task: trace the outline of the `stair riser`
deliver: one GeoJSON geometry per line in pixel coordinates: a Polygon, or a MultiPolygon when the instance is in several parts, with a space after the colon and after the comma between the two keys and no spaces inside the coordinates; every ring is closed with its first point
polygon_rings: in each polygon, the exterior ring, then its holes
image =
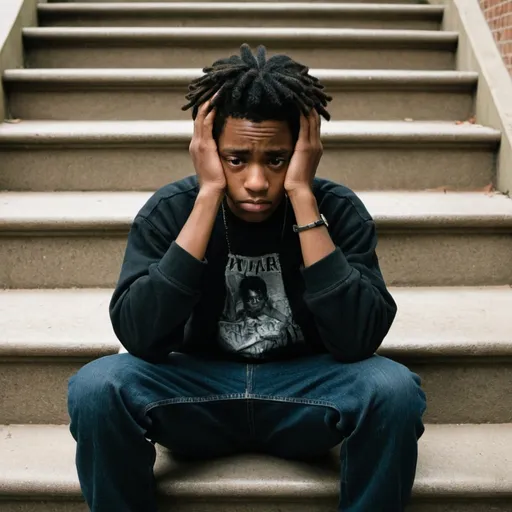
{"type": "MultiPolygon", "coordinates": [[[[422,377],[422,385],[428,400],[428,407],[424,419],[428,423],[503,423],[512,422],[512,406],[509,392],[512,387],[512,363],[470,364],[453,362],[454,364],[406,365],[422,377]]],[[[0,414],[0,424],[14,423],[65,424],[69,421],[67,410],[67,381],[84,363],[77,362],[61,363],[56,362],[38,363],[0,363],[0,381],[4,397],[0,414]]]]}
{"type": "MultiPolygon", "coordinates": [[[[293,0],[307,3],[325,2],[344,3],[365,4],[369,3],[376,4],[424,4],[428,2],[425,0],[293,0]]],[[[48,0],[48,3],[104,3],[105,0],[48,0]]],[[[109,3],[140,3],[142,0],[109,0],[109,3]]],[[[182,2],[184,0],[151,0],[152,3],[182,2]]],[[[276,0],[258,0],[258,2],[269,2],[273,3],[276,0]]],[[[218,1],[223,2],[227,0],[206,0],[206,1],[214,3],[218,1]]],[[[237,0],[243,2],[252,2],[255,0],[237,0]]],[[[204,0],[187,0],[193,2],[199,1],[203,3],[204,0]]]]}
{"type": "MultiPolygon", "coordinates": [[[[318,499],[311,503],[272,503],[266,502],[261,504],[240,502],[232,503],[221,503],[217,504],[211,503],[182,503],[162,504],[161,512],[289,512],[332,512],[335,508],[337,502],[330,502],[322,504],[318,499]]],[[[478,501],[464,502],[457,501],[453,502],[448,499],[445,503],[436,500],[428,503],[418,504],[414,502],[407,508],[407,512],[510,512],[510,502],[497,502],[483,498],[478,501]]],[[[2,512],[87,512],[88,509],[85,504],[78,501],[52,502],[8,501],[2,503],[2,512]]]]}
{"type": "Polygon", "coordinates": [[[199,15],[182,14],[146,15],[141,14],[130,16],[110,16],[102,14],[86,16],[82,14],[69,15],[45,14],[39,16],[40,26],[61,27],[163,27],[224,27],[228,26],[239,27],[264,27],[346,28],[384,29],[427,30],[440,30],[440,19],[416,19],[384,18],[365,16],[358,17],[334,14],[320,15],[316,14],[302,15],[289,12],[284,14],[270,12],[265,14],[252,14],[234,16],[232,12],[227,15],[210,13],[199,15]]]}
{"type": "Polygon", "coordinates": [[[19,363],[0,363],[0,381],[2,392],[2,406],[0,410],[0,424],[23,423],[46,424],[65,424],[69,422],[69,417],[67,411],[67,381],[84,364],[80,362],[55,362],[39,363],[21,362],[19,363]]]}
{"type": "MultiPolygon", "coordinates": [[[[2,169],[0,176],[0,189],[33,191],[72,190],[155,190],[165,184],[194,173],[187,142],[180,148],[153,148],[149,145],[134,143],[132,148],[120,148],[50,149],[0,150],[2,169]]],[[[356,190],[401,189],[420,190],[444,187],[460,190],[475,190],[483,187],[494,180],[494,153],[486,148],[470,150],[466,147],[441,149],[417,146],[410,142],[408,148],[373,147],[362,144],[355,146],[344,145],[326,147],[318,171],[318,175],[344,184],[356,190]]]]}
{"type": "MultiPolygon", "coordinates": [[[[402,234],[381,232],[378,252],[385,279],[389,285],[404,286],[454,286],[505,285],[512,282],[512,267],[509,262],[512,251],[512,235],[485,233],[485,229],[479,233],[432,233],[421,234],[410,231],[402,234]]],[[[40,236],[36,235],[3,237],[0,244],[0,261],[4,262],[0,270],[0,286],[6,288],[25,288],[112,287],[117,281],[126,244],[126,236],[109,234],[103,236],[99,233],[91,236],[40,236]]]]}
{"type": "MultiPolygon", "coordinates": [[[[10,115],[15,118],[39,120],[190,120],[191,116],[190,111],[182,111],[180,107],[186,103],[185,96],[188,92],[186,86],[165,89],[145,87],[137,90],[128,90],[114,87],[108,90],[102,90],[93,86],[82,89],[52,90],[23,90],[21,84],[13,83],[9,85],[8,100],[10,115]]],[[[415,120],[442,120],[451,121],[468,119],[473,114],[473,98],[472,91],[453,92],[430,90],[421,91],[393,89],[387,90],[369,90],[363,86],[356,90],[342,90],[338,88],[326,86],[326,92],[334,97],[328,108],[333,120],[401,120],[409,118],[415,120]]]]}
{"type": "Polygon", "coordinates": [[[508,512],[510,509],[510,500],[498,502],[491,499],[487,500],[484,498],[475,503],[475,500],[465,501],[454,500],[447,499],[445,503],[436,500],[426,503],[414,503],[407,508],[407,512],[508,512]]]}
{"type": "MultiPolygon", "coordinates": [[[[202,68],[218,59],[239,53],[239,44],[229,43],[222,46],[216,43],[205,43],[205,47],[200,49],[196,46],[173,47],[158,43],[145,47],[138,45],[124,47],[108,46],[91,46],[87,48],[71,42],[65,46],[51,46],[48,41],[32,40],[26,52],[26,66],[33,68],[168,68],[177,67],[202,68]]],[[[345,48],[321,48],[317,47],[292,49],[289,42],[281,43],[271,43],[272,53],[285,53],[295,60],[320,68],[333,69],[341,68],[352,69],[404,69],[427,70],[455,70],[455,60],[453,52],[441,50],[429,50],[370,48],[349,47],[345,48]]]]}
{"type": "Polygon", "coordinates": [[[82,502],[68,500],[62,501],[41,501],[37,500],[33,501],[31,497],[27,497],[27,500],[12,501],[10,500],[0,502],[2,507],[2,512],[89,512],[89,508],[82,502]]]}

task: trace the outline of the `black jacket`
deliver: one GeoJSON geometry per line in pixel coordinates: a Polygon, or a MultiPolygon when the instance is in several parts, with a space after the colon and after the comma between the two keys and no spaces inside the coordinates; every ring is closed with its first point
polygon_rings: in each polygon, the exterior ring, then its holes
{"type": "MultiPolygon", "coordinates": [[[[396,315],[396,305],[383,280],[375,250],[377,243],[375,223],[354,191],[330,181],[316,178],[313,189],[321,212],[325,215],[336,250],[307,269],[303,267],[298,235],[291,230],[294,219],[293,210],[289,206],[282,237],[284,204],[264,223],[246,223],[229,214],[229,235],[233,252],[250,256],[263,255],[274,251],[279,254],[282,270],[282,280],[293,318],[303,332],[305,343],[280,352],[279,358],[329,351],[336,360],[347,362],[357,361],[371,356],[381,344],[396,315]]],[[[226,296],[225,272],[228,256],[225,228],[220,209],[215,223],[204,261],[198,261],[174,242],[192,210],[198,191],[197,179],[193,176],[165,186],[153,195],[136,216],[130,231],[121,274],[110,304],[110,313],[114,331],[128,352],[147,360],[160,361],[171,351],[208,354],[218,357],[234,357],[221,349],[218,340],[219,320],[224,311],[226,296]]]]}

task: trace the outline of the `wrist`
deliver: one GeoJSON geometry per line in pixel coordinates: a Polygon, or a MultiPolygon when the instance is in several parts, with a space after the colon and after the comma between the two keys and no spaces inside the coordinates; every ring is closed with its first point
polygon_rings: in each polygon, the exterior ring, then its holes
{"type": "Polygon", "coordinates": [[[220,207],[224,197],[224,191],[216,189],[205,188],[201,188],[199,191],[194,204],[194,210],[200,211],[202,215],[209,215],[210,211],[212,215],[216,215],[220,207]]]}
{"type": "Polygon", "coordinates": [[[213,185],[202,185],[199,190],[197,197],[198,200],[217,201],[221,202],[224,197],[225,193],[225,188],[213,185]]]}
{"type": "Polygon", "coordinates": [[[293,191],[293,193],[288,195],[292,207],[294,212],[297,225],[301,226],[309,224],[320,219],[320,215],[316,198],[311,189],[297,189],[293,191]]]}
{"type": "Polygon", "coordinates": [[[286,193],[292,203],[297,202],[309,202],[316,199],[311,188],[312,187],[306,186],[295,188],[292,190],[286,191],[286,193]]]}

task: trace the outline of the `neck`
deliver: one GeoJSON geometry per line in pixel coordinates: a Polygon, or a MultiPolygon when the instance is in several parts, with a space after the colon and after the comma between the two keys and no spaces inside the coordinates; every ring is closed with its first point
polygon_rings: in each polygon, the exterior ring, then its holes
{"type": "Polygon", "coordinates": [[[268,231],[274,233],[278,236],[279,244],[284,239],[286,226],[288,218],[288,197],[281,201],[275,212],[274,212],[264,221],[248,223],[233,213],[229,206],[227,195],[222,203],[221,207],[227,245],[229,253],[233,253],[232,249],[230,233],[230,225],[236,224],[241,225],[246,233],[248,229],[257,229],[253,234],[260,233],[266,233],[268,231]],[[279,222],[279,233],[276,232],[278,227],[279,222]],[[280,223],[278,219],[282,219],[280,223]]]}

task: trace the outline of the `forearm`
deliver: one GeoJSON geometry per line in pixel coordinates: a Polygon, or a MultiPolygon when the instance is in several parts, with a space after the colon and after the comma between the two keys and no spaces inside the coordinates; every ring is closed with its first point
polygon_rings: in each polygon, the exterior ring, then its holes
{"type": "Polygon", "coordinates": [[[120,280],[113,295],[110,305],[110,314],[114,331],[123,345],[130,353],[146,359],[161,357],[180,346],[183,340],[184,325],[200,297],[203,271],[205,264],[197,260],[176,244],[172,243],[160,261],[151,262],[146,269],[145,262],[141,262],[141,270],[137,272],[130,272],[130,265],[124,265],[120,280]]]}
{"type": "Polygon", "coordinates": [[[128,351],[143,358],[158,357],[167,353],[183,341],[183,328],[201,295],[206,264],[204,260],[205,253],[222,195],[202,192],[198,195],[186,222],[180,230],[178,226],[172,226],[177,234],[172,236],[172,231],[162,233],[148,218],[137,216],[130,231],[126,252],[120,276],[110,304],[110,313],[113,327],[119,339],[128,351]]]}
{"type": "MultiPolygon", "coordinates": [[[[299,236],[304,265],[308,267],[321,260],[334,251],[336,247],[332,240],[327,228],[323,225],[315,228],[300,232],[299,236]]],[[[320,219],[320,214],[316,199],[312,191],[306,189],[289,194],[290,201],[295,214],[296,220],[298,225],[305,225],[320,219]]]]}
{"type": "Polygon", "coordinates": [[[317,264],[303,270],[306,288],[305,300],[308,307],[315,317],[320,336],[325,346],[336,359],[346,362],[361,360],[371,356],[380,346],[392,323],[396,313],[396,305],[376,267],[369,268],[364,264],[358,263],[350,264],[339,248],[317,264]]]}
{"type": "Polygon", "coordinates": [[[201,188],[196,199],[194,206],[185,224],[181,230],[176,240],[177,244],[195,258],[201,262],[204,258],[211,235],[216,216],[224,195],[223,191],[211,188],[201,188]]]}
{"type": "Polygon", "coordinates": [[[211,187],[205,187],[198,194],[184,225],[173,224],[174,214],[165,211],[165,219],[162,223],[163,212],[156,213],[150,218],[140,215],[136,217],[130,231],[127,247],[119,279],[110,304],[110,313],[113,327],[119,339],[128,351],[143,358],[159,358],[179,346],[183,342],[184,327],[201,296],[206,266],[205,254],[223,194],[211,187]]]}
{"type": "MultiPolygon", "coordinates": [[[[396,305],[384,283],[375,252],[377,242],[374,223],[370,221],[362,223],[354,224],[355,216],[349,215],[346,223],[337,218],[329,229],[324,226],[316,227],[299,233],[304,266],[303,270],[306,292],[304,297],[309,309],[313,314],[321,337],[326,347],[337,359],[348,361],[360,360],[370,356],[381,344],[390,327],[396,313],[396,305]]],[[[319,219],[320,215],[318,204],[312,192],[303,190],[299,193],[289,194],[298,225],[305,225],[319,219]]]]}

